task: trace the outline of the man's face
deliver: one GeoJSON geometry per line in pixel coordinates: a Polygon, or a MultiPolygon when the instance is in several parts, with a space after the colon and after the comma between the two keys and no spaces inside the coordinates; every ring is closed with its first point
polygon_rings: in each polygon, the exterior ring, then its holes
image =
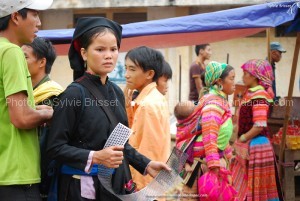
{"type": "Polygon", "coordinates": [[[209,60],[212,54],[212,50],[210,45],[208,45],[204,48],[206,49],[200,49],[200,54],[198,54],[206,60],[209,60]]]}
{"type": "Polygon", "coordinates": [[[282,52],[281,52],[277,50],[271,50],[271,58],[272,62],[279,62],[280,61],[282,56],[282,52]]]}
{"type": "Polygon", "coordinates": [[[37,58],[33,51],[33,48],[29,46],[25,45],[23,45],[22,48],[23,51],[28,65],[28,68],[32,78],[34,78],[38,76],[40,71],[43,70],[44,72],[44,65],[42,65],[42,61],[39,59],[37,59],[37,58]]]}
{"type": "Polygon", "coordinates": [[[28,9],[27,16],[24,20],[20,14],[19,17],[19,31],[20,29],[19,36],[19,40],[21,44],[22,45],[28,43],[32,43],[34,39],[37,35],[36,34],[38,31],[38,27],[41,26],[41,22],[39,16],[39,12],[35,10],[32,10],[28,9]]]}

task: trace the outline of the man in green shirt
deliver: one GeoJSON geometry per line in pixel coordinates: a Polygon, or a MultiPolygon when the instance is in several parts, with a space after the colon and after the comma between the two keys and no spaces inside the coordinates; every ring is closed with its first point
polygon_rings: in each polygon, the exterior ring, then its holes
{"type": "Polygon", "coordinates": [[[30,74],[28,70],[26,60],[20,46],[26,43],[31,43],[34,39],[41,23],[38,14],[38,10],[44,10],[51,6],[53,0],[45,0],[41,1],[37,0],[1,0],[0,5],[0,104],[0,159],[1,163],[0,174],[0,199],[7,201],[41,201],[38,188],[40,180],[40,156],[38,139],[36,127],[48,121],[52,117],[53,111],[51,107],[43,105],[35,107],[30,74]]]}
{"type": "MultiPolygon", "coordinates": [[[[36,105],[44,105],[55,106],[58,102],[57,96],[63,92],[63,88],[59,84],[52,80],[51,80],[49,75],[51,71],[54,62],[56,58],[56,53],[55,49],[50,41],[46,39],[40,37],[36,37],[32,43],[29,43],[22,46],[22,49],[25,55],[27,62],[29,71],[31,75],[32,84],[33,88],[33,92],[34,100],[36,105]]],[[[43,201],[47,201],[51,181],[54,177],[48,175],[48,171],[49,165],[51,161],[46,154],[46,138],[49,133],[50,127],[48,124],[44,124],[38,127],[38,132],[40,144],[41,160],[41,174],[40,193],[43,201]]]]}

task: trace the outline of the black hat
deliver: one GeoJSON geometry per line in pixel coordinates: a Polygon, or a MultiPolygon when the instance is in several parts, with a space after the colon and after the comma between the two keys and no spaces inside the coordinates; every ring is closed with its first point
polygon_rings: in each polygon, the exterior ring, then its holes
{"type": "Polygon", "coordinates": [[[68,55],[71,67],[72,68],[74,72],[73,76],[74,80],[82,76],[84,72],[84,62],[82,58],[78,47],[75,48],[76,45],[78,45],[77,39],[81,37],[84,33],[96,27],[106,27],[112,29],[115,33],[117,40],[118,49],[120,46],[122,34],[122,26],[117,23],[106,18],[102,17],[85,17],[79,19],[76,26],[71,43],[71,44],[68,55]]]}

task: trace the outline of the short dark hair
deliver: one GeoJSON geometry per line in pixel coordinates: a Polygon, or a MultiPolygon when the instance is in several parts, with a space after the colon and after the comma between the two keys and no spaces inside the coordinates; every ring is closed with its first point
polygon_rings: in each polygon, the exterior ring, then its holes
{"type": "Polygon", "coordinates": [[[161,75],[158,77],[162,77],[163,76],[167,78],[168,79],[172,79],[172,71],[171,67],[168,62],[167,62],[164,60],[162,68],[161,75]]]}
{"type": "Polygon", "coordinates": [[[158,51],[154,49],[145,46],[141,46],[136,48],[132,49],[126,54],[125,59],[130,59],[134,64],[138,66],[145,72],[149,70],[154,70],[155,74],[153,78],[153,81],[157,81],[160,76],[162,71],[164,58],[162,54],[158,51]]]}
{"type": "Polygon", "coordinates": [[[204,49],[203,50],[208,46],[211,44],[199,44],[201,45],[196,45],[195,48],[195,52],[198,57],[200,49],[204,49]]]}
{"type": "Polygon", "coordinates": [[[36,37],[33,42],[29,44],[25,44],[26,46],[30,46],[33,50],[33,55],[34,53],[37,59],[41,59],[45,58],[46,60],[46,64],[45,73],[48,74],[51,72],[51,69],[54,62],[57,56],[56,53],[55,49],[50,41],[50,40],[38,37],[36,37]]]}
{"type": "Polygon", "coordinates": [[[185,119],[191,115],[193,113],[195,106],[193,101],[185,101],[177,103],[175,107],[174,108],[174,116],[175,116],[177,120],[181,120],[185,119]]]}
{"type": "MultiPolygon", "coordinates": [[[[11,17],[11,15],[10,15],[0,18],[0,31],[3,31],[7,29],[8,27],[9,21],[11,17]]],[[[25,8],[22,9],[17,12],[22,16],[23,19],[25,19],[27,18],[27,14],[29,9],[25,8]]]]}

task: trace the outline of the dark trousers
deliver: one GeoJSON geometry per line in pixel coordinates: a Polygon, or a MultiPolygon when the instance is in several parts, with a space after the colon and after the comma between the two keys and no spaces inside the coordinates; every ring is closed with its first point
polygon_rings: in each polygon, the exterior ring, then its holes
{"type": "Polygon", "coordinates": [[[0,200],[3,201],[41,201],[40,193],[39,192],[39,184],[35,184],[31,185],[14,185],[4,186],[0,186],[0,200]]]}

